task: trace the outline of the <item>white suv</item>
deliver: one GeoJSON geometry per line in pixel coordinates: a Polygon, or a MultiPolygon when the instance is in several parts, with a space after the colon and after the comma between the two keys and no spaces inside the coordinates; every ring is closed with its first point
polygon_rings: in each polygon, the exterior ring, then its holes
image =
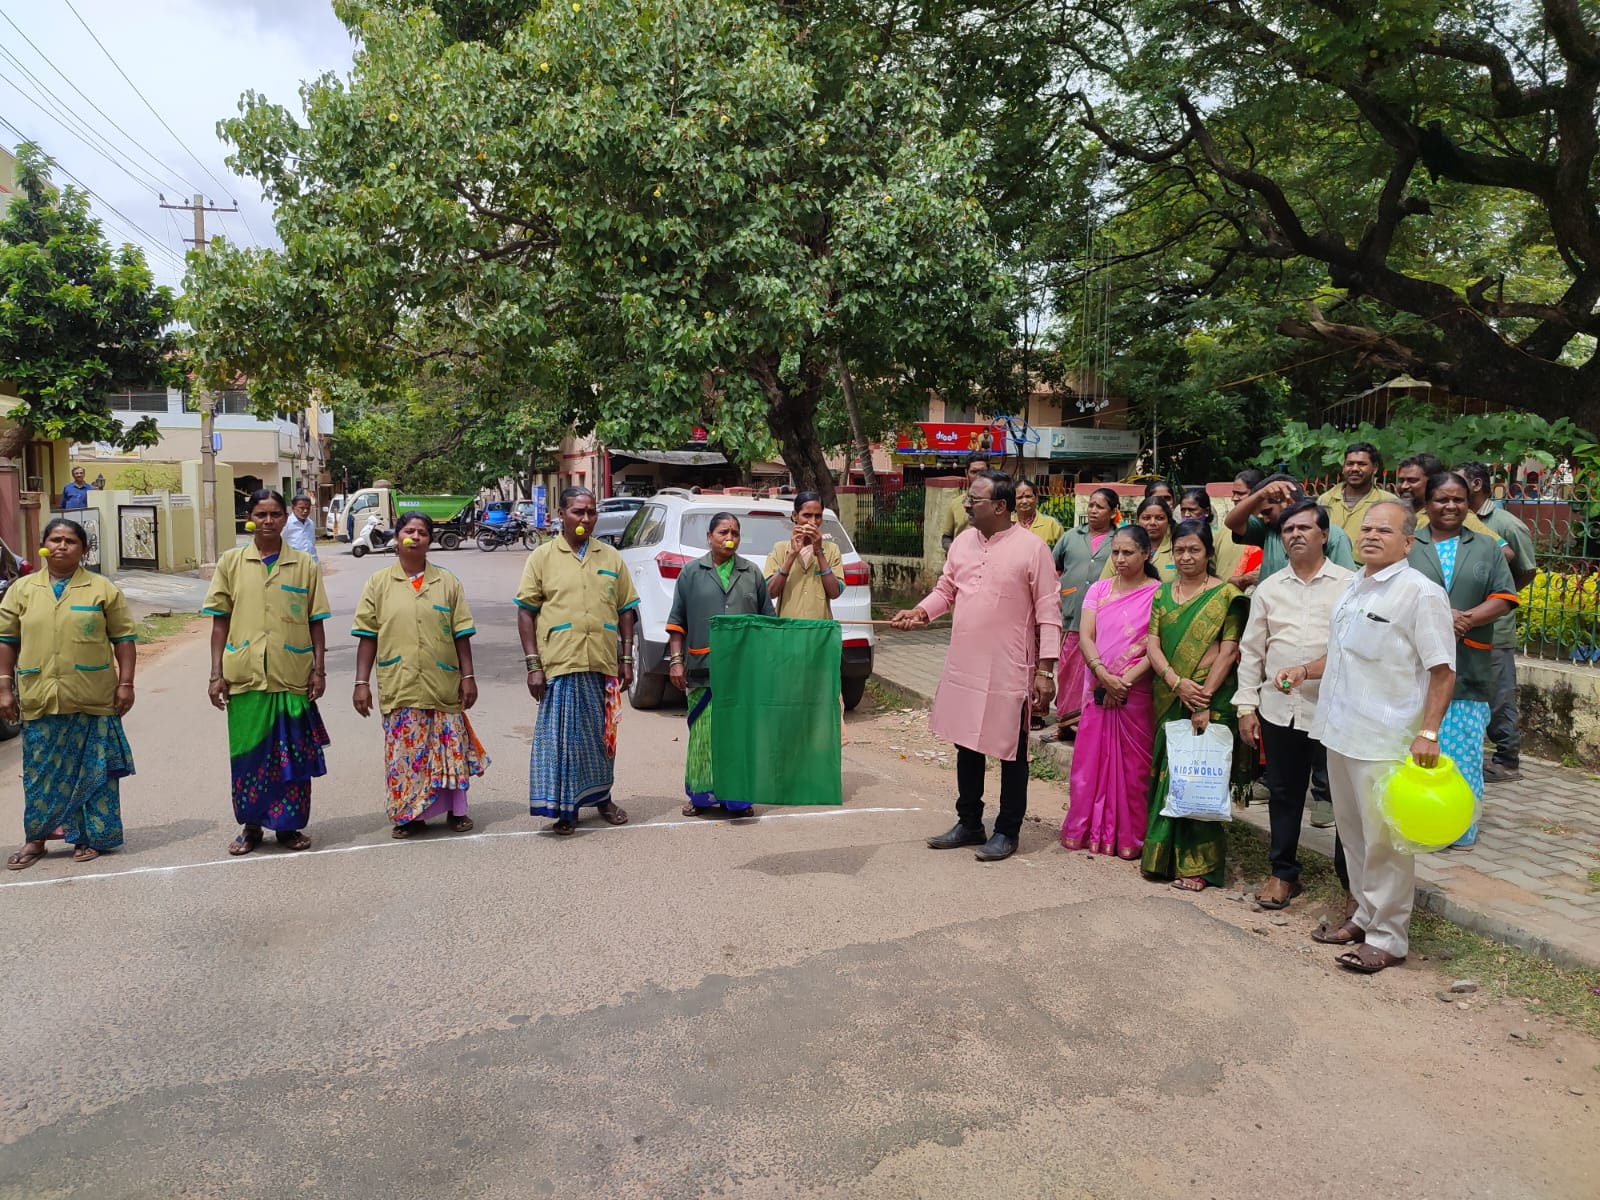
{"type": "MultiPolygon", "coordinates": [[[[719,512],[732,512],[741,522],[740,554],[762,570],[773,546],[790,535],[792,498],[759,499],[748,495],[696,494],[670,487],[649,498],[633,516],[622,535],[620,549],[641,599],[635,635],[635,676],[629,697],[633,708],[652,709],[678,694],[668,679],[666,625],[678,577],[684,567],[708,552],[707,538],[711,516],[719,512]]],[[[844,590],[831,608],[843,625],[841,684],[845,707],[854,709],[862,697],[873,663],[873,633],[869,624],[848,624],[871,621],[870,569],[857,552],[832,510],[824,513],[823,532],[842,552],[844,590]]]]}

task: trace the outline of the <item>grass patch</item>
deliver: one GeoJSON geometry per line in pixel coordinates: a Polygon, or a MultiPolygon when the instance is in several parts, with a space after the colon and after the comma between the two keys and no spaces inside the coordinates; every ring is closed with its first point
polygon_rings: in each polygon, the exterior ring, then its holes
{"type": "Polygon", "coordinates": [[[1029,779],[1039,781],[1056,781],[1062,777],[1059,765],[1053,754],[1040,749],[1029,761],[1029,779]]]}
{"type": "Polygon", "coordinates": [[[872,607],[872,615],[874,619],[890,619],[899,611],[913,608],[927,596],[927,591],[880,591],[874,587],[872,607]]]}
{"type": "Polygon", "coordinates": [[[868,678],[865,689],[875,708],[883,710],[915,709],[925,707],[920,699],[876,677],[868,678]]]}
{"type": "Polygon", "coordinates": [[[1458,927],[1437,914],[1419,911],[1413,915],[1410,934],[1412,955],[1425,954],[1432,960],[1446,960],[1445,970],[1455,978],[1470,978],[1491,995],[1523,1001],[1529,1011],[1562,1016],[1591,1036],[1600,1038],[1600,998],[1592,990],[1600,987],[1600,971],[1566,968],[1458,927]]]}
{"type": "Polygon", "coordinates": [[[160,641],[180,633],[199,616],[194,613],[154,614],[139,622],[136,627],[137,642],[142,645],[160,641]]]}
{"type": "Polygon", "coordinates": [[[1588,881],[1592,890],[1600,890],[1600,869],[1592,869],[1587,874],[1588,881]]]}

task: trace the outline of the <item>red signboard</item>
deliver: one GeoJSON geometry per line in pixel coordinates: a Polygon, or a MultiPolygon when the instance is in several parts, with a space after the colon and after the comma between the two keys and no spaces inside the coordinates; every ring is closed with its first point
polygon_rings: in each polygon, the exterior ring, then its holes
{"type": "Polygon", "coordinates": [[[969,456],[982,453],[1004,452],[1006,434],[1004,424],[925,423],[915,424],[899,432],[896,454],[909,455],[931,454],[969,456]]]}

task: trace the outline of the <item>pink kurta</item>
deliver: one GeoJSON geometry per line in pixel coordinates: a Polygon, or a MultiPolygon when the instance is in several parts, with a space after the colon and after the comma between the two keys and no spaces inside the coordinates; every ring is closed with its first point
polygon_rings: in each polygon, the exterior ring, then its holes
{"type": "Polygon", "coordinates": [[[1061,650],[1062,628],[1057,576],[1050,548],[1027,530],[1013,524],[988,539],[970,527],[952,542],[938,585],[920,605],[932,620],[954,608],[950,646],[930,718],[930,728],[938,737],[998,759],[1015,760],[1038,659],[1055,659],[1061,650]]]}

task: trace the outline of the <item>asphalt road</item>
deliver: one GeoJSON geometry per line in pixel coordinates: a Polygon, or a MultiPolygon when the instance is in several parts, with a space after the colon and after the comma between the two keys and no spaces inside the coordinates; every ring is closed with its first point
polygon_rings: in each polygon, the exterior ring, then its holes
{"type": "MultiPolygon", "coordinates": [[[[1269,1197],[1595,1197],[1600,1191],[1595,1045],[1508,1007],[1440,1004],[1440,979],[1420,964],[1370,980],[1347,977],[1304,948],[1308,915],[1292,909],[1293,928],[1251,928],[1242,908],[1213,893],[1194,899],[1140,881],[1131,865],[1062,851],[1053,836],[1064,792],[1038,783],[1022,855],[994,866],[920,844],[951,822],[951,772],[913,752],[930,744],[900,714],[852,715],[843,810],[774,810],[740,825],[681,818],[682,712],[624,713],[616,790],[633,823],[554,840],[525,811],[531,721],[510,602],[522,553],[440,555],[464,580],[475,609],[481,702],[472,717],[495,762],[473,791],[476,832],[393,842],[383,816],[380,728],[348,707],[354,656],[347,620],[372,561],[333,555],[329,776],[316,784],[309,854],[264,850],[232,860],[224,720],[205,703],[205,633],[199,627],[149,655],[129,729],[139,773],[124,786],[126,850],[78,868],[59,853],[27,872],[1,877],[0,1197],[474,1197],[1269,1197]],[[1506,1035],[1537,1028],[1535,1045],[1506,1035]]],[[[21,831],[19,744],[0,746],[0,829],[21,831]]]]}

